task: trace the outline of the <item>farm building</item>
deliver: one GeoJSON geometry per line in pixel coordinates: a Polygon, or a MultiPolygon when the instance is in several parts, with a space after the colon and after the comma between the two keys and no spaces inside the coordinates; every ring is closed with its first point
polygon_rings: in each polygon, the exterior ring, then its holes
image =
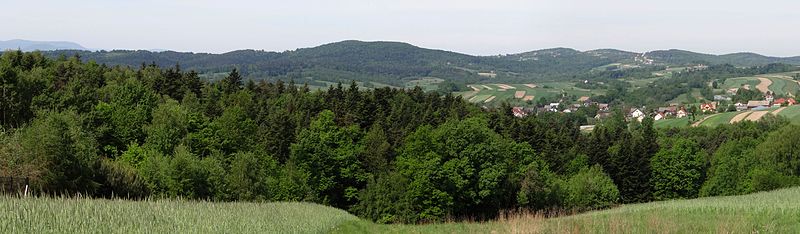
{"type": "Polygon", "coordinates": [[[737,111],[744,111],[748,109],[748,105],[744,103],[739,102],[735,104],[734,104],[736,108],[737,111]]]}
{"type": "Polygon", "coordinates": [[[747,106],[748,109],[765,108],[770,106],[770,101],[765,100],[763,101],[748,101],[747,106]]]}

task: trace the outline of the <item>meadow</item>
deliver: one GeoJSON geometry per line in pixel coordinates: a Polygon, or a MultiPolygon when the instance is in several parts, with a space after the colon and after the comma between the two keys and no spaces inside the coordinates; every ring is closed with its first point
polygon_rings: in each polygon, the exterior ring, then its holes
{"type": "Polygon", "coordinates": [[[320,205],[294,202],[266,203],[224,203],[158,200],[132,201],[77,198],[23,198],[0,197],[0,229],[13,233],[68,233],[85,232],[110,233],[620,233],[793,233],[800,229],[800,187],[738,196],[714,197],[623,205],[611,209],[588,212],[576,215],[547,218],[540,214],[524,212],[506,212],[494,220],[485,222],[453,221],[438,224],[416,225],[390,224],[378,224],[360,219],[341,210],[320,205]]]}

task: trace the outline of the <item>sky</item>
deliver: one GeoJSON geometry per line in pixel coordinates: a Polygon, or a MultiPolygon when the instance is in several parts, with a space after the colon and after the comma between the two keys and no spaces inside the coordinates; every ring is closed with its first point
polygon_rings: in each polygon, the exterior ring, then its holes
{"type": "Polygon", "coordinates": [[[754,52],[774,56],[800,56],[800,1],[792,0],[681,0],[659,1],[624,0],[458,0],[286,0],[282,1],[214,0],[0,0],[0,23],[0,40],[21,39],[77,42],[85,47],[99,49],[166,49],[180,51],[220,53],[240,49],[279,51],[310,47],[345,40],[382,41],[402,41],[422,47],[447,50],[476,55],[491,55],[517,53],[546,48],[565,47],[581,50],[612,48],[638,52],[673,48],[716,54],[739,52],[754,52]]]}

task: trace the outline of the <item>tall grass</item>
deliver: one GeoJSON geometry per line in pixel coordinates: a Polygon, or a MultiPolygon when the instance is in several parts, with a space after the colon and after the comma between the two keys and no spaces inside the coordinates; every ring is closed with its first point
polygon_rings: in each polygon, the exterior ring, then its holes
{"type": "Polygon", "coordinates": [[[223,203],[188,201],[175,201],[163,200],[137,201],[67,198],[22,198],[0,197],[0,232],[7,233],[180,233],[326,233],[343,222],[357,220],[355,216],[351,215],[344,211],[315,204],[286,202],[282,203],[223,203]]]}
{"type": "Polygon", "coordinates": [[[426,225],[378,225],[363,221],[347,222],[333,231],[337,233],[800,233],[800,188],[791,188],[776,191],[740,196],[701,198],[689,200],[679,200],[627,205],[611,209],[584,213],[576,215],[550,218],[551,214],[545,215],[529,212],[502,213],[496,221],[480,223],[450,223],[426,225]]]}

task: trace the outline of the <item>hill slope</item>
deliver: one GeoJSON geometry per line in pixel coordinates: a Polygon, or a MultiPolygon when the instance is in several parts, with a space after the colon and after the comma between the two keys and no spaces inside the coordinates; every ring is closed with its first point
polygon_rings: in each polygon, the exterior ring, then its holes
{"type": "Polygon", "coordinates": [[[518,82],[572,79],[575,75],[589,72],[598,67],[617,69],[645,66],[730,63],[739,66],[748,66],[778,63],[800,64],[800,57],[785,58],[769,57],[751,53],[741,53],[718,56],[679,50],[667,50],[639,53],[610,49],[583,51],[566,48],[554,48],[500,56],[476,56],[440,50],[422,48],[402,42],[383,42],[343,41],[314,47],[282,52],[273,52],[254,50],[242,50],[219,54],[178,52],[168,51],[156,52],[140,50],[136,51],[125,50],[105,51],[62,50],[45,52],[50,56],[81,54],[83,59],[111,65],[139,66],[143,63],[154,63],[163,67],[179,64],[184,68],[208,74],[228,72],[236,66],[248,78],[269,79],[312,79],[330,81],[369,81],[401,86],[411,80],[430,77],[461,83],[518,82]]]}
{"type": "Polygon", "coordinates": [[[0,51],[9,50],[14,50],[19,49],[23,51],[34,51],[38,50],[41,51],[64,50],[86,50],[88,49],[78,44],[73,42],[59,41],[34,41],[14,39],[15,40],[0,41],[0,51]]]}

